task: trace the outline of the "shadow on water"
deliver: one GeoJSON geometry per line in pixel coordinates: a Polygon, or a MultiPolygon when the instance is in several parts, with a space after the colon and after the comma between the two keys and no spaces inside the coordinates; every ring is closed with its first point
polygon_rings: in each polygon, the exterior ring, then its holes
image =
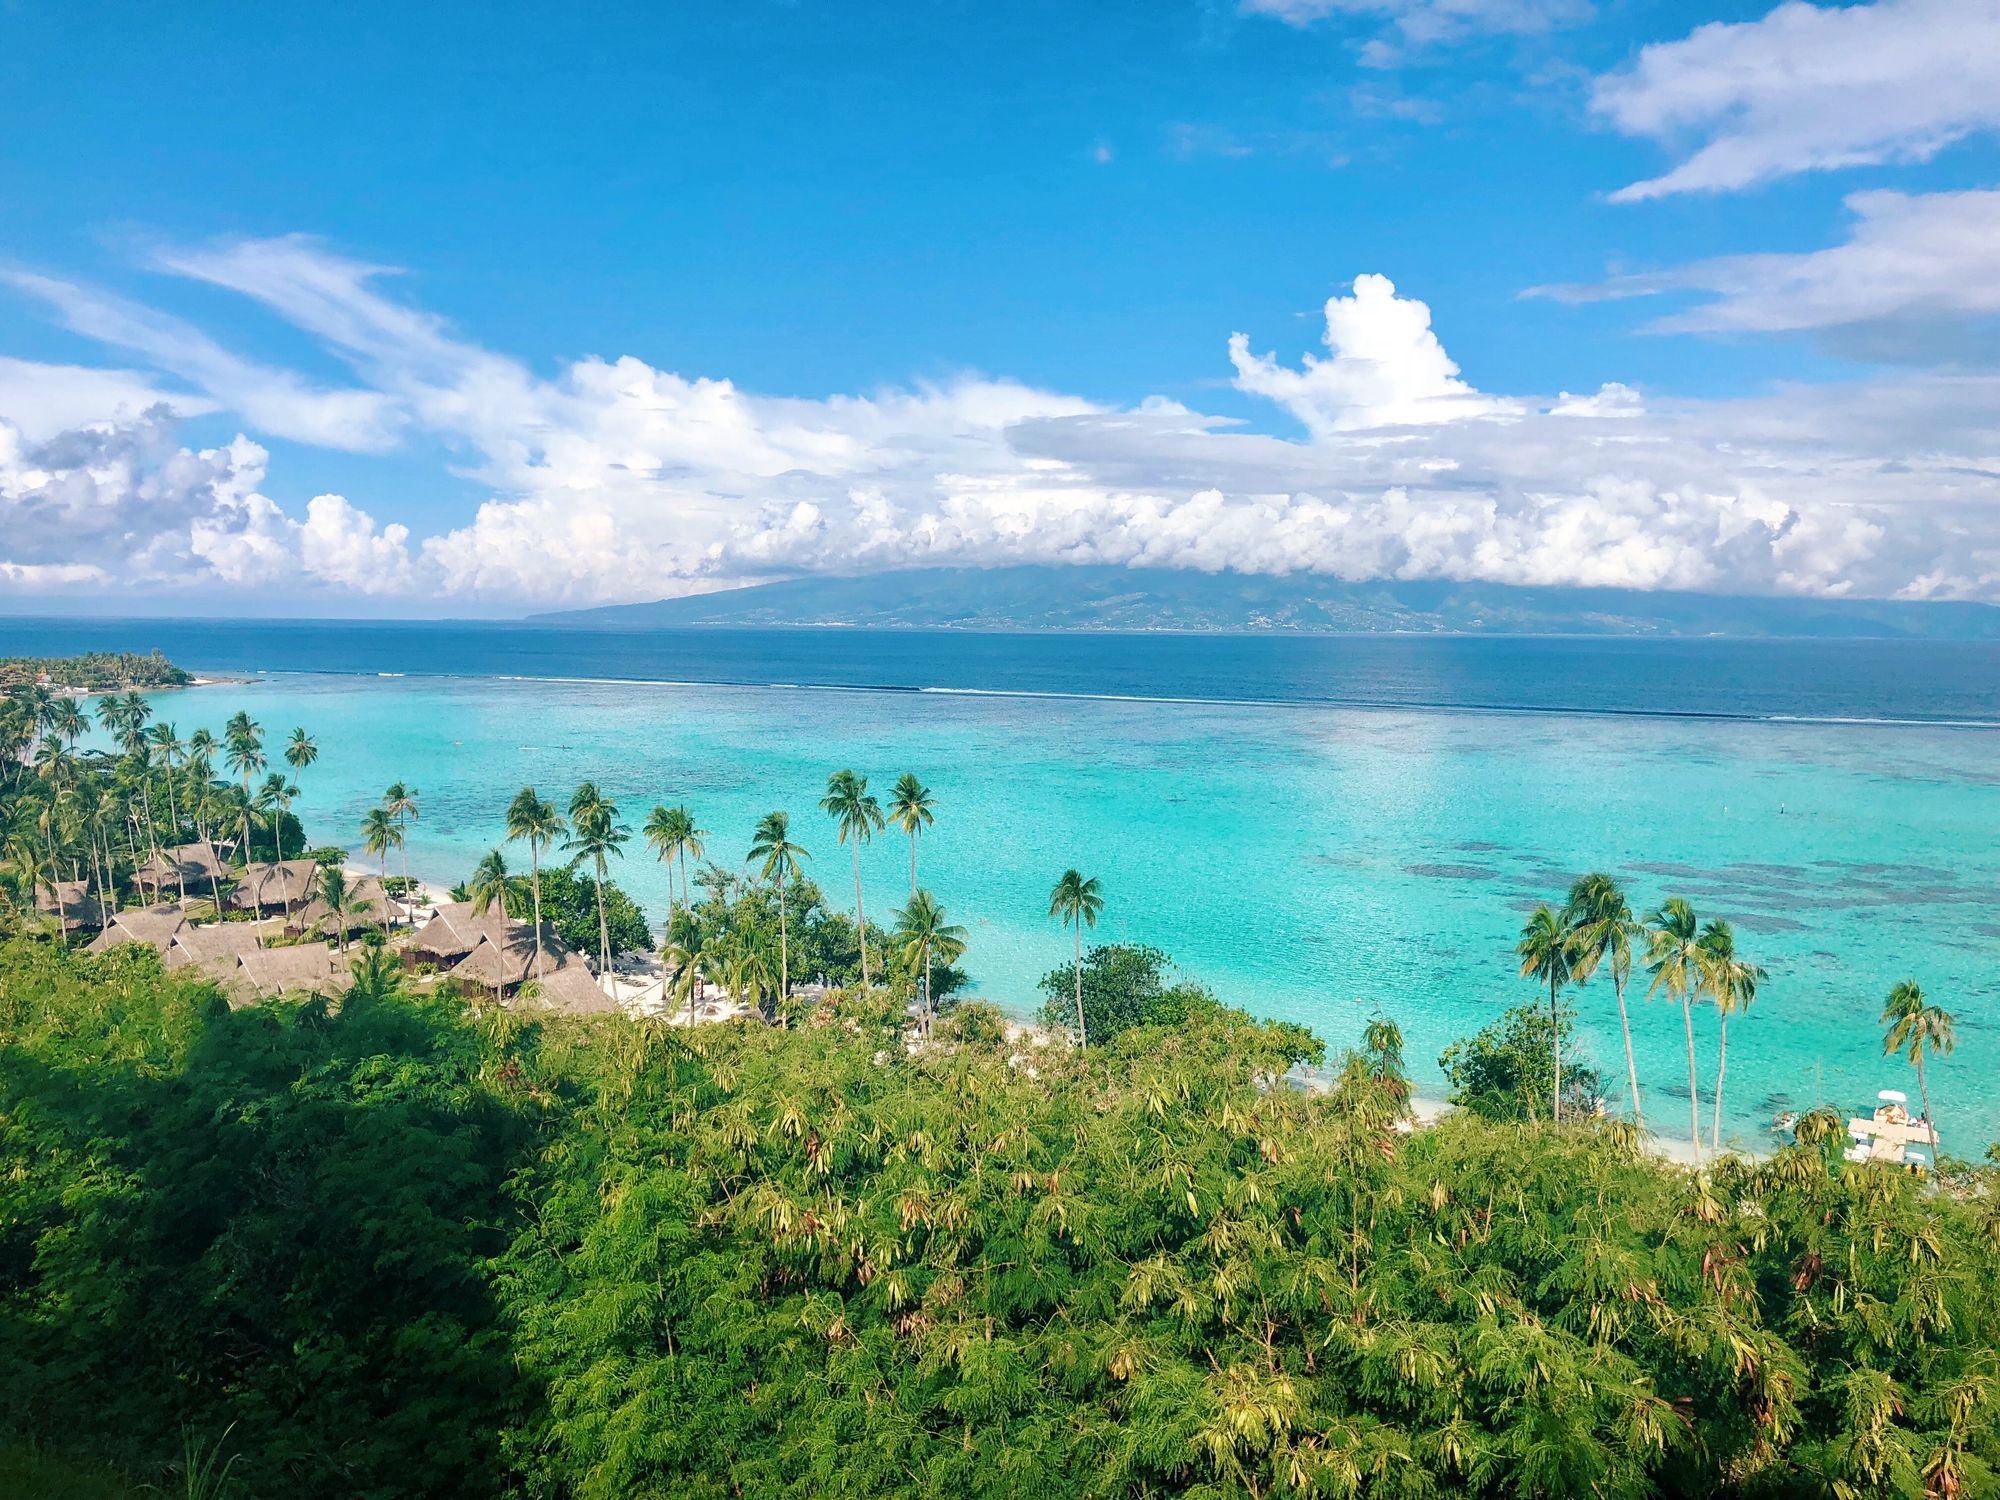
{"type": "Polygon", "coordinates": [[[0,1195],[0,1407],[7,1425],[34,1440],[107,1457],[142,1479],[170,1477],[188,1432],[242,1451],[233,1473],[238,1493],[387,1497],[487,1493],[501,1489],[501,1430],[532,1415],[542,1398],[516,1370],[488,1272],[515,1232],[507,1182],[536,1149],[528,1116],[477,1079],[478,1057],[467,1022],[407,1001],[358,1002],[330,1017],[323,1004],[233,1012],[190,985],[196,1011],[183,1044],[117,1062],[62,1043],[0,1049],[0,1124],[19,1169],[0,1195]]]}

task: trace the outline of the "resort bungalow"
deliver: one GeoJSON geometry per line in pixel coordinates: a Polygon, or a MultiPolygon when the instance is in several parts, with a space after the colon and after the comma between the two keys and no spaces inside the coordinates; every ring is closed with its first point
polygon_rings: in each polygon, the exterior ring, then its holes
{"type": "MultiPolygon", "coordinates": [[[[352,932],[384,925],[388,917],[389,902],[379,880],[372,876],[349,874],[347,885],[350,901],[347,930],[352,932]]],[[[321,898],[315,880],[309,900],[294,909],[287,925],[287,931],[296,935],[315,934],[338,938],[331,910],[321,898]]]]}
{"type": "Polygon", "coordinates": [[[608,1014],[618,1012],[619,1006],[603,989],[585,961],[572,953],[560,968],[549,968],[542,980],[526,979],[517,992],[515,1004],[523,1008],[539,1006],[572,1014],[608,1014]]]}
{"type": "Polygon", "coordinates": [[[213,843],[202,841],[160,851],[138,866],[133,873],[134,886],[158,899],[168,888],[179,894],[184,889],[205,891],[213,897],[226,873],[224,862],[213,843]]]}
{"type": "Polygon", "coordinates": [[[185,924],[173,933],[165,954],[164,965],[169,970],[192,968],[204,976],[226,986],[238,973],[241,956],[259,948],[257,929],[251,924],[238,922],[197,925],[185,924]]]}
{"type": "Polygon", "coordinates": [[[319,866],[312,859],[294,859],[277,862],[252,864],[246,868],[236,888],[226,900],[231,909],[261,913],[268,911],[292,911],[312,900],[317,888],[319,866]]]}
{"type": "MultiPolygon", "coordinates": [[[[535,976],[537,954],[533,924],[497,918],[484,929],[470,952],[448,971],[452,978],[481,987],[502,997],[535,976]]],[[[583,959],[568,948],[549,923],[543,924],[541,954],[544,979],[552,978],[562,968],[572,965],[588,968],[583,959]]]]}
{"type": "Polygon", "coordinates": [[[310,943],[297,946],[250,950],[239,955],[236,983],[257,998],[267,998],[284,993],[333,993],[346,987],[351,974],[351,962],[322,943],[310,943]]]}
{"type": "Polygon", "coordinates": [[[139,943],[152,947],[164,957],[178,933],[189,926],[179,905],[169,904],[129,909],[111,914],[102,930],[86,947],[89,952],[102,953],[122,944],[139,943]]]}
{"type": "Polygon", "coordinates": [[[511,922],[496,907],[480,913],[470,901],[453,901],[437,906],[426,921],[414,931],[403,948],[407,958],[414,963],[428,962],[439,968],[449,968],[470,955],[490,931],[502,930],[511,922]]]}
{"type": "Polygon", "coordinates": [[[101,905],[92,894],[88,881],[77,880],[37,884],[35,894],[36,911],[59,920],[65,934],[87,929],[94,930],[102,928],[104,915],[101,905]]]}

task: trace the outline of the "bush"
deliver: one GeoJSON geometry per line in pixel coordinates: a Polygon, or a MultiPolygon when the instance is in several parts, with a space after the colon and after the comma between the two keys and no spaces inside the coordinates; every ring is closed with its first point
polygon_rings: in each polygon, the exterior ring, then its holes
{"type": "MultiPolygon", "coordinates": [[[[1548,1009],[1537,1002],[1514,1007],[1472,1037],[1451,1044],[1438,1060],[1451,1085],[1450,1101],[1491,1120],[1534,1120],[1548,1117],[1554,1088],[1553,1027],[1548,1009]]],[[[1573,1044],[1575,1012],[1565,1005],[1559,1014],[1563,1047],[1563,1110],[1570,1119],[1592,1114],[1602,1097],[1600,1076],[1573,1044]]]]}
{"type": "MultiPolygon", "coordinates": [[[[1169,984],[1166,977],[1171,960],[1159,949],[1140,945],[1106,944],[1087,948],[1082,968],[1082,990],[1087,1042],[1105,1042],[1131,1027],[1147,1025],[1178,1025],[1195,1016],[1214,1013],[1220,1003],[1204,986],[1186,981],[1169,984]]],[[[1046,999],[1037,1016],[1043,1026],[1074,1032],[1076,1012],[1076,970],[1067,964],[1046,974],[1039,985],[1046,999]]]]}

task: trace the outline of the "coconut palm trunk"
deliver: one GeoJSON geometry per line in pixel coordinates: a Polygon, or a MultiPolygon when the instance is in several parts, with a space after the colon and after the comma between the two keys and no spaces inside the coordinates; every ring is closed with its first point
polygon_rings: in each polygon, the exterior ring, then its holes
{"type": "Polygon", "coordinates": [[[1079,1051],[1087,1045],[1081,983],[1081,934],[1082,920],[1080,914],[1074,922],[1075,951],[1074,956],[1074,993],[1079,1051]]]}
{"type": "Polygon", "coordinates": [[[594,879],[600,930],[601,974],[610,974],[610,953],[607,920],[603,888],[605,865],[601,854],[594,860],[594,879]]]}
{"type": "Polygon", "coordinates": [[[780,994],[781,1002],[788,1000],[789,994],[787,903],[784,878],[780,875],[776,882],[780,920],[781,946],[781,967],[780,994]]]}
{"type": "Polygon", "coordinates": [[[1726,1072],[1728,1015],[1725,1010],[1719,1017],[1719,1048],[1717,1077],[1712,1104],[1711,1149],[1717,1153],[1721,1151],[1720,1134],[1723,1106],[1724,1081],[1726,1072]]]}
{"type": "Polygon", "coordinates": [[[539,876],[539,839],[530,837],[531,873],[535,952],[535,973],[538,984],[542,979],[544,974],[544,950],[542,930],[541,895],[539,876]]]}
{"type": "Polygon", "coordinates": [[[1550,997],[1552,1028],[1551,1034],[1554,1074],[1552,1113],[1554,1122],[1560,1125],[1562,1118],[1562,1093],[1563,1085],[1561,1040],[1557,977],[1552,970],[1550,984],[1550,997]]]}
{"type": "Polygon", "coordinates": [[[1922,1102],[1924,1119],[1932,1134],[1931,1144],[1934,1161],[1942,1156],[1941,1146],[1937,1129],[1928,1096],[1923,1054],[1920,1050],[1914,1058],[1919,1086],[1920,1098],[1922,1102]]]}
{"type": "Polygon", "coordinates": [[[1684,994],[1681,999],[1684,1021],[1690,1088],[1690,1115],[1691,1141],[1697,1167],[1701,1164],[1702,1147],[1699,1117],[1698,1078],[1690,999],[1684,994]]]}
{"type": "Polygon", "coordinates": [[[859,859],[859,839],[851,842],[856,896],[857,926],[863,987],[864,991],[871,987],[866,939],[866,930],[859,859]]]}
{"type": "Polygon", "coordinates": [[[1643,1114],[1633,1046],[1625,997],[1626,982],[1621,972],[1614,976],[1614,989],[1620,1020],[1634,1122],[1639,1130],[1644,1131],[1643,1114]]]}

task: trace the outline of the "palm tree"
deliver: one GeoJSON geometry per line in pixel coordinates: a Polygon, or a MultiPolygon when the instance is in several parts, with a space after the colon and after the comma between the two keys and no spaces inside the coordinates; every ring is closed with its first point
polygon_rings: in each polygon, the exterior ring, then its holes
{"type": "MultiPolygon", "coordinates": [[[[274,863],[283,864],[282,841],[282,822],[299,790],[296,784],[288,783],[282,774],[274,772],[268,775],[259,790],[256,801],[258,808],[270,816],[273,836],[274,863]]],[[[292,905],[287,888],[284,904],[287,926],[292,912],[292,905]]]]}
{"type": "Polygon", "coordinates": [[[799,861],[810,858],[809,851],[788,840],[789,820],[786,811],[774,811],[765,815],[757,826],[748,857],[752,861],[761,861],[760,875],[775,884],[780,916],[781,955],[779,993],[781,1002],[789,996],[788,969],[787,883],[800,875],[799,861]]]}
{"type": "Polygon", "coordinates": [[[1561,987],[1573,978],[1575,947],[1572,933],[1560,915],[1544,903],[1537,907],[1523,927],[1516,951],[1521,960],[1520,975],[1548,982],[1552,1026],[1551,1037],[1554,1072],[1552,1114],[1554,1121],[1560,1125],[1562,1117],[1562,1085],[1561,1024],[1558,996],[1561,987]]]}
{"type": "Polygon", "coordinates": [[[1730,1015],[1753,1004],[1764,970],[1737,957],[1732,927],[1726,921],[1714,920],[1707,924],[1699,941],[1701,985],[1713,1000],[1719,1016],[1719,1046],[1717,1079],[1714,1092],[1711,1148],[1719,1153],[1726,1055],[1727,1023],[1730,1015]]]}
{"type": "Polygon", "coordinates": [[[1602,964],[1607,966],[1612,977],[1628,1071],[1628,1084],[1635,1126],[1645,1129],[1625,995],[1632,965],[1632,938],[1639,930],[1630,908],[1616,881],[1605,873],[1587,874],[1573,884],[1562,919],[1574,936],[1573,981],[1582,986],[1602,964]]]}
{"type": "Polygon", "coordinates": [[[771,991],[771,978],[766,957],[753,943],[739,940],[727,949],[722,962],[722,981],[733,998],[763,1012],[763,997],[771,991]]]}
{"type": "Polygon", "coordinates": [[[1892,989],[1880,1018],[1889,1028],[1884,1038],[1884,1055],[1905,1051],[1916,1068],[1925,1121],[1931,1130],[1934,1157],[1942,1153],[1928,1095],[1925,1071],[1926,1054],[1949,1055],[1955,1050],[1955,1024],[1953,1015],[1930,1003],[1915,980],[1902,980],[1892,989]]]}
{"type": "Polygon", "coordinates": [[[242,805],[243,861],[246,871],[251,861],[250,826],[249,821],[251,776],[264,770],[266,762],[262,750],[262,727],[251,720],[246,711],[238,711],[225,726],[225,764],[241,775],[244,801],[242,805]]]}
{"type": "Polygon", "coordinates": [[[358,909],[357,894],[342,866],[323,866],[319,872],[318,899],[326,909],[317,924],[322,930],[332,922],[339,951],[344,955],[348,949],[348,934],[358,909]]]}
{"type": "Polygon", "coordinates": [[[857,927],[863,990],[871,987],[859,858],[861,846],[886,825],[878,799],[867,793],[867,779],[848,768],[829,776],[826,795],[821,799],[820,807],[835,819],[839,832],[839,842],[850,845],[852,851],[856,900],[857,927]]]}
{"type": "Polygon", "coordinates": [[[602,797],[594,783],[584,782],[576,791],[570,805],[570,819],[573,836],[564,846],[564,851],[573,854],[572,865],[587,859],[592,861],[600,928],[601,975],[610,973],[611,958],[603,887],[607,872],[607,855],[622,855],[622,845],[630,836],[629,829],[616,822],[616,804],[602,797]]]}
{"type": "MultiPolygon", "coordinates": [[[[315,742],[302,727],[293,729],[284,752],[284,759],[295,773],[302,773],[316,762],[319,752],[315,742]]],[[[298,795],[298,787],[294,784],[293,795],[298,795]]]]}
{"type": "Polygon", "coordinates": [[[543,978],[544,961],[539,870],[539,857],[542,849],[567,833],[567,825],[553,805],[540,798],[533,786],[525,786],[513,798],[505,814],[508,841],[527,840],[530,849],[537,982],[543,978]]]}
{"type": "Polygon", "coordinates": [[[200,798],[192,798],[198,804],[190,810],[196,816],[197,830],[205,843],[209,839],[208,826],[200,820],[199,805],[207,800],[207,791],[213,775],[213,762],[218,743],[207,728],[199,728],[190,735],[186,749],[186,765],[190,780],[190,790],[193,795],[197,783],[201,790],[200,798]]]}
{"type": "Polygon", "coordinates": [[[1048,915],[1074,927],[1075,937],[1074,962],[1075,1002],[1079,1051],[1087,1045],[1085,1018],[1082,998],[1081,971],[1082,964],[1081,933],[1086,924],[1094,927],[1103,907],[1100,884],[1095,877],[1087,879],[1073,868],[1065,871],[1052,890],[1048,915]]]}
{"type": "MultiPolygon", "coordinates": [[[[386,893],[388,850],[402,847],[404,837],[402,827],[385,807],[377,807],[366,813],[362,824],[363,846],[366,851],[378,858],[381,881],[386,893]]],[[[389,932],[388,904],[385,897],[382,919],[383,933],[386,940],[389,932]]]]}
{"type": "Polygon", "coordinates": [[[697,928],[687,940],[670,944],[664,958],[675,966],[675,973],[670,985],[663,987],[663,998],[685,999],[688,1007],[688,1023],[691,1029],[696,1022],[697,1004],[701,990],[712,970],[719,967],[719,956],[697,928]]]}
{"type": "Polygon", "coordinates": [[[674,863],[692,830],[692,819],[683,805],[669,808],[662,804],[655,804],[642,825],[641,834],[648,846],[654,849],[659,862],[666,866],[669,888],[669,914],[667,929],[670,934],[678,907],[678,895],[675,885],[674,863]]]}
{"type": "Polygon", "coordinates": [[[949,965],[962,956],[968,943],[965,928],[947,923],[944,909],[927,890],[919,890],[898,914],[895,932],[902,952],[914,965],[921,978],[924,1036],[930,1037],[934,1016],[931,977],[933,959],[949,965]]]}
{"type": "Polygon", "coordinates": [[[1679,1002],[1683,1014],[1689,1077],[1691,1140],[1697,1166],[1701,1160],[1701,1140],[1695,1046],[1691,1015],[1692,1000],[1703,985],[1698,919],[1691,905],[1681,897],[1668,898],[1654,915],[1648,930],[1647,967],[1654,977],[1647,995],[1662,991],[1679,1002]]]}
{"type": "Polygon", "coordinates": [[[508,872],[502,851],[494,849],[481,859],[467,885],[468,896],[476,913],[483,915],[498,903],[503,916],[515,916],[518,906],[519,880],[508,872]]]}
{"type": "MultiPolygon", "coordinates": [[[[399,781],[391,785],[384,793],[383,806],[395,819],[399,828],[406,832],[407,823],[418,819],[419,813],[416,789],[399,781]]],[[[399,840],[402,857],[403,901],[407,904],[410,900],[409,891],[410,887],[406,840],[399,840]]]]}
{"type": "Polygon", "coordinates": [[[914,773],[905,772],[898,780],[892,790],[887,810],[890,821],[910,837],[910,882],[912,899],[917,895],[917,847],[919,835],[934,823],[934,800],[931,793],[914,773]]]}
{"type": "Polygon", "coordinates": [[[172,830],[171,845],[178,846],[182,841],[181,828],[178,816],[178,801],[175,790],[176,769],[175,760],[187,750],[172,724],[162,721],[154,725],[148,737],[165,771],[169,813],[172,830]]]}

